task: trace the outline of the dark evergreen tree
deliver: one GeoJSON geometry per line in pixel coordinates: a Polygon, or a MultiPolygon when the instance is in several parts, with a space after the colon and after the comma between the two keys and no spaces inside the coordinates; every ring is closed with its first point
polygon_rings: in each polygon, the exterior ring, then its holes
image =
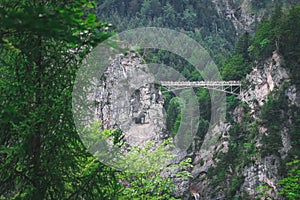
{"type": "Polygon", "coordinates": [[[75,128],[72,116],[71,97],[73,84],[76,72],[83,55],[87,53],[88,48],[107,38],[109,34],[103,30],[107,25],[96,21],[96,15],[91,13],[85,13],[84,9],[88,10],[93,7],[92,2],[83,0],[63,2],[53,1],[1,0],[0,9],[0,91],[0,199],[9,199],[113,199],[117,193],[113,191],[118,188],[119,184],[115,179],[114,171],[99,162],[88,153],[81,142],[75,128]]]}
{"type": "Polygon", "coordinates": [[[242,55],[242,56],[245,61],[249,61],[250,57],[249,56],[248,49],[250,45],[250,37],[248,32],[245,32],[239,39],[236,44],[235,49],[235,54],[239,54],[242,55]]]}

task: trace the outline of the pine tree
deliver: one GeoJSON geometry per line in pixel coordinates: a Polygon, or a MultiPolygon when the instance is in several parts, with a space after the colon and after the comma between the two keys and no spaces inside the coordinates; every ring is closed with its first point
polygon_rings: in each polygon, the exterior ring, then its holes
{"type": "Polygon", "coordinates": [[[87,48],[81,47],[91,47],[109,36],[104,30],[106,25],[96,21],[95,14],[83,12],[94,7],[93,2],[84,0],[63,2],[56,1],[2,0],[0,7],[0,47],[0,140],[0,199],[96,199],[110,199],[114,196],[112,184],[117,187],[117,181],[112,181],[114,177],[114,172],[93,158],[84,147],[79,139],[73,122],[71,102],[72,87],[79,64],[83,56],[87,53],[87,48]],[[110,185],[106,186],[109,179],[110,185]]]}

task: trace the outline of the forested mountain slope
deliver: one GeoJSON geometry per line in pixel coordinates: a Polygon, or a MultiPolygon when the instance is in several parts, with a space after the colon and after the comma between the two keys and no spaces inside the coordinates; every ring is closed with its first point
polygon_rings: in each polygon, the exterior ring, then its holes
{"type": "MultiPolygon", "coordinates": [[[[289,195],[288,184],[292,184],[290,179],[279,180],[286,176],[289,169],[294,166],[296,170],[299,147],[299,52],[300,12],[296,1],[160,1],[133,1],[128,2],[116,1],[105,1],[99,8],[99,16],[116,25],[118,31],[144,26],[150,26],[167,27],[184,32],[195,39],[208,49],[219,66],[224,80],[243,80],[242,101],[228,95],[228,114],[226,122],[216,125],[214,129],[218,141],[213,148],[203,151],[199,151],[199,142],[209,142],[204,140],[210,117],[210,103],[208,91],[204,89],[196,89],[201,112],[199,129],[195,143],[191,149],[194,167],[192,171],[193,177],[188,184],[197,189],[204,199],[241,199],[270,198],[278,199],[293,198],[299,191],[295,190],[289,195]],[[200,175],[203,170],[207,170],[207,175],[200,175]],[[287,167],[285,163],[296,162],[287,167]]],[[[146,60],[169,64],[184,74],[190,80],[203,80],[187,63],[165,52],[159,51],[150,52],[146,60]],[[151,53],[156,55],[154,60],[151,53]]],[[[176,133],[180,119],[179,103],[171,96],[166,97],[167,115],[172,117],[167,119],[168,132],[176,133]]],[[[186,193],[176,193],[183,198],[191,198],[189,190],[185,187],[186,193]]],[[[300,183],[297,178],[294,183],[300,183]]]]}
{"type": "Polygon", "coordinates": [[[211,52],[211,54],[217,63],[223,58],[231,53],[238,38],[246,31],[252,33],[256,30],[258,22],[270,16],[276,2],[282,5],[286,9],[296,5],[298,0],[261,1],[259,0],[235,0],[231,1],[227,0],[186,0],[182,1],[166,0],[132,0],[128,1],[107,0],[105,1],[99,1],[98,16],[107,22],[111,23],[115,26],[117,31],[121,31],[139,27],[151,26],[158,27],[167,27],[183,32],[199,42],[211,52]]]}
{"type": "MultiPolygon", "coordinates": [[[[276,1],[262,0],[182,0],[105,0],[97,3],[90,0],[72,0],[61,2],[54,0],[41,1],[23,0],[0,0],[0,199],[26,199],[30,200],[51,199],[123,199],[194,199],[198,197],[204,199],[299,199],[300,105],[300,69],[300,9],[298,0],[280,0],[276,1]],[[122,164],[134,163],[134,170],[149,165],[144,159],[140,159],[140,154],[157,162],[158,155],[175,162],[165,167],[141,173],[118,170],[98,160],[89,150],[79,136],[80,132],[75,125],[73,109],[82,107],[72,104],[72,96],[78,70],[82,67],[82,62],[93,48],[112,35],[113,28],[118,31],[145,26],[169,27],[192,37],[208,50],[217,64],[224,80],[242,80],[241,100],[228,94],[226,120],[215,124],[212,129],[208,130],[211,116],[211,103],[209,91],[205,89],[193,89],[200,112],[198,130],[191,146],[180,159],[175,161],[168,153],[169,143],[175,135],[181,122],[182,110],[182,101],[173,94],[156,85],[147,85],[133,93],[130,110],[140,112],[142,107],[156,109],[148,118],[139,119],[137,114],[120,116],[132,118],[136,128],[154,116],[157,123],[144,123],[145,127],[160,125],[164,142],[156,150],[151,142],[143,149],[132,146],[132,151],[122,164]],[[166,124],[162,125],[162,110],[157,109],[165,109],[166,124]],[[205,138],[207,131],[213,132],[213,138],[205,138]],[[203,143],[208,148],[200,148],[203,143]],[[112,27],[104,22],[112,23],[112,27]]],[[[113,84],[119,81],[118,76],[124,76],[125,67],[140,67],[150,62],[168,65],[184,75],[187,80],[204,80],[197,71],[184,60],[169,52],[158,50],[147,50],[123,55],[122,60],[112,60],[113,68],[117,68],[116,73],[111,73],[107,77],[110,82],[106,90],[114,91],[113,84]]],[[[104,111],[92,110],[96,117],[103,120],[90,127],[93,137],[90,143],[97,142],[98,138],[112,139],[112,146],[124,145],[122,130],[113,127],[116,121],[103,121],[113,110],[110,105],[121,101],[111,103],[110,95],[102,90],[105,95],[104,111]],[[111,124],[113,129],[103,131],[103,125],[111,124]]],[[[101,108],[101,101],[92,101],[93,108],[101,108]]]]}

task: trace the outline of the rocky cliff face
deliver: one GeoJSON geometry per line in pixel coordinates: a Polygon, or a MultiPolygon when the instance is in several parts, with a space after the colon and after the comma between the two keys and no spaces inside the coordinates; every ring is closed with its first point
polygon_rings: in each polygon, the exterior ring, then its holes
{"type": "MultiPolygon", "coordinates": [[[[260,114],[261,108],[267,100],[268,96],[272,94],[275,91],[284,92],[285,96],[288,100],[288,105],[295,105],[299,106],[299,92],[297,94],[295,84],[285,88],[283,87],[289,83],[289,78],[287,70],[282,67],[283,60],[275,51],[272,57],[268,59],[261,65],[257,65],[247,77],[247,82],[250,87],[242,93],[242,99],[247,102],[250,108],[250,116],[254,119],[259,121],[263,120],[260,114]]],[[[261,192],[256,189],[259,185],[265,185],[269,188],[267,192],[269,193],[268,195],[273,197],[276,199],[280,199],[278,192],[279,186],[278,182],[281,177],[279,171],[281,167],[281,162],[287,155],[290,149],[292,148],[289,133],[290,126],[292,128],[291,119],[286,115],[281,123],[280,132],[281,141],[278,145],[278,150],[277,152],[267,156],[259,155],[254,162],[247,165],[243,170],[244,182],[241,187],[241,190],[246,190],[251,197],[257,196],[257,194],[261,192]]],[[[269,136],[267,135],[275,134],[263,125],[258,126],[258,134],[256,138],[255,145],[259,150],[264,145],[260,139],[262,135],[269,136]]],[[[286,110],[282,110],[283,115],[289,109],[287,106],[286,110]]],[[[274,95],[274,98],[278,98],[278,95],[274,95]]]]}
{"type": "Polygon", "coordinates": [[[251,11],[252,7],[251,2],[250,0],[239,1],[235,0],[234,1],[222,0],[212,0],[212,1],[215,5],[219,15],[224,18],[228,20],[231,20],[234,25],[235,29],[239,32],[247,31],[252,32],[253,32],[255,27],[255,23],[260,21],[262,17],[263,16],[255,14],[251,11]]]}
{"type": "MultiPolygon", "coordinates": [[[[277,150],[267,154],[263,154],[264,143],[262,138],[275,134],[264,125],[261,110],[268,101],[268,97],[272,95],[276,100],[278,91],[284,95],[289,105],[300,106],[300,95],[295,86],[289,83],[289,72],[282,66],[283,60],[278,53],[274,52],[270,58],[256,65],[252,72],[248,74],[240,98],[246,104],[242,106],[237,106],[233,111],[229,111],[232,118],[230,122],[220,122],[211,127],[208,136],[200,143],[196,141],[192,144],[192,153],[187,155],[192,157],[194,167],[191,171],[193,177],[189,182],[178,179],[176,180],[177,188],[176,196],[180,196],[184,199],[193,199],[189,191],[189,187],[196,188],[204,199],[227,199],[228,189],[233,187],[231,193],[245,199],[253,199],[263,194],[280,200],[278,181],[282,178],[280,172],[283,161],[292,147],[289,132],[292,125],[291,119],[286,115],[279,128],[280,140],[276,145],[277,150]],[[247,140],[238,145],[244,146],[241,150],[248,159],[234,165],[228,165],[224,172],[222,183],[214,186],[214,182],[217,178],[217,174],[207,175],[210,170],[220,168],[226,161],[226,155],[240,156],[240,152],[232,152],[233,130],[237,126],[251,127],[255,123],[255,130],[251,137],[245,136],[247,140]],[[260,186],[265,186],[263,190],[256,190],[260,186]],[[251,151],[246,149],[252,148],[251,151]]],[[[95,115],[103,121],[103,128],[119,128],[124,132],[126,141],[130,145],[140,145],[147,141],[154,141],[159,144],[164,138],[168,137],[163,109],[164,99],[156,84],[148,84],[155,81],[148,68],[139,57],[132,53],[128,55],[120,55],[113,59],[105,72],[102,85],[99,89],[95,98],[99,104],[95,115]]],[[[249,134],[241,129],[241,134],[249,134]]],[[[288,108],[281,113],[288,112],[288,108]]]]}
{"type": "MultiPolygon", "coordinates": [[[[132,146],[140,146],[148,141],[153,141],[158,144],[169,136],[167,132],[163,105],[165,101],[163,96],[157,85],[153,84],[155,78],[151,74],[147,65],[143,63],[142,59],[132,52],[127,55],[119,55],[111,59],[111,63],[105,71],[100,86],[97,90],[94,98],[98,105],[95,114],[95,118],[102,120],[102,129],[108,129],[113,128],[121,129],[124,134],[127,145],[132,146]]],[[[200,149],[199,143],[194,143],[192,157],[194,157],[193,163],[196,167],[191,171],[194,176],[198,176],[202,173],[207,171],[209,167],[214,165],[213,159],[215,150],[216,151],[225,153],[228,149],[228,134],[229,124],[221,122],[218,124],[214,125],[205,138],[204,144],[199,152],[194,149],[200,149]]],[[[180,197],[184,195],[188,198],[188,190],[190,183],[186,180],[179,178],[174,178],[177,190],[175,196],[180,197]]],[[[174,162],[179,163],[186,155],[187,151],[178,150],[174,162]]]]}
{"type": "MultiPolygon", "coordinates": [[[[247,0],[212,0],[220,17],[221,17],[232,22],[238,34],[247,31],[251,33],[255,31],[255,28],[258,22],[259,22],[265,17],[269,17],[274,9],[275,3],[276,1],[271,0],[266,2],[265,1],[247,0]]],[[[288,1],[281,1],[283,9],[285,9],[293,5],[293,3],[288,1]]]]}
{"type": "MultiPolygon", "coordinates": [[[[227,173],[223,176],[228,180],[221,181],[216,188],[214,182],[219,176],[214,174],[210,177],[206,177],[192,181],[191,184],[196,185],[202,196],[206,199],[225,199],[229,189],[236,180],[240,182],[233,191],[235,196],[245,199],[254,199],[258,197],[268,196],[275,199],[282,199],[278,193],[280,187],[278,183],[281,178],[280,170],[283,168],[282,164],[292,147],[289,133],[293,125],[288,114],[290,105],[299,106],[299,92],[297,92],[296,86],[289,83],[288,71],[282,67],[283,59],[275,51],[272,57],[257,65],[247,77],[244,86],[249,86],[242,90],[241,98],[246,104],[247,109],[245,111],[245,106],[237,106],[231,114],[234,123],[240,126],[246,126],[251,127],[255,122],[255,133],[250,139],[247,135],[243,136],[249,139],[244,143],[239,143],[244,146],[240,151],[247,151],[247,145],[253,145],[253,149],[248,151],[245,155],[250,157],[243,165],[243,158],[237,158],[242,163],[234,165],[228,165],[229,167],[224,170],[227,173]],[[277,148],[273,152],[265,154],[263,150],[266,144],[264,143],[262,138],[267,137],[271,137],[275,132],[264,125],[261,110],[268,100],[269,95],[276,99],[279,93],[283,93],[288,105],[285,109],[280,111],[283,119],[279,126],[279,130],[280,138],[277,144],[272,144],[277,148]],[[244,122],[245,118],[247,118],[248,122],[244,122]]],[[[223,123],[215,126],[215,133],[219,132],[220,136],[216,145],[211,147],[209,151],[204,152],[203,149],[197,153],[194,161],[195,167],[193,170],[194,177],[197,177],[201,171],[208,171],[214,168],[219,169],[226,162],[230,162],[225,155],[228,153],[228,145],[231,145],[232,140],[231,129],[234,127],[229,123],[223,123]],[[221,157],[225,158],[222,163],[219,162],[221,157]]],[[[238,156],[241,152],[233,152],[233,156],[238,156]]],[[[249,132],[242,133],[242,128],[240,134],[249,134],[249,132]]]]}
{"type": "Polygon", "coordinates": [[[102,121],[102,125],[104,129],[117,128],[121,129],[125,135],[125,139],[129,145],[139,146],[148,141],[154,141],[159,142],[162,138],[166,137],[165,125],[163,109],[164,99],[156,84],[148,84],[154,82],[154,79],[149,72],[147,67],[140,58],[133,53],[128,54],[130,55],[119,55],[111,61],[111,65],[106,70],[104,74],[104,80],[101,87],[98,90],[95,98],[98,103],[98,106],[96,112],[96,117],[102,121]]]}
{"type": "MultiPolygon", "coordinates": [[[[284,91],[286,96],[289,100],[289,105],[299,105],[299,95],[296,91],[295,85],[289,86],[288,88],[284,88],[285,83],[289,83],[289,78],[288,73],[286,69],[282,67],[282,59],[277,52],[274,52],[272,57],[268,59],[261,65],[257,65],[250,74],[247,75],[246,81],[246,85],[250,85],[246,90],[242,92],[241,97],[242,101],[246,102],[250,109],[249,113],[252,118],[256,120],[261,121],[260,108],[264,105],[267,100],[269,95],[274,91],[284,91]]],[[[283,146],[280,152],[282,158],[285,158],[286,154],[291,148],[289,138],[287,134],[288,130],[284,127],[282,127],[281,134],[282,142],[283,146]]],[[[267,129],[262,125],[259,129],[259,134],[269,134],[267,129]]],[[[288,128],[289,126],[287,123],[286,125],[288,128]]],[[[259,142],[257,145],[260,146],[259,142]]]]}
{"type": "Polygon", "coordinates": [[[251,113],[255,118],[255,107],[260,106],[260,107],[264,104],[267,99],[268,95],[273,91],[282,89],[284,82],[288,81],[288,73],[285,68],[282,67],[282,60],[278,54],[278,53],[274,52],[272,57],[268,59],[262,64],[257,64],[250,74],[247,75],[245,85],[249,86],[243,91],[241,95],[241,99],[248,104],[251,109],[251,113]]]}

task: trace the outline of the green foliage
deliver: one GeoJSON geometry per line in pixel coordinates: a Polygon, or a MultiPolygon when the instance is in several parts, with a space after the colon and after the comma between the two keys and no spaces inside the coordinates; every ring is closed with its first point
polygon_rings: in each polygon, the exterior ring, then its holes
{"type": "Polygon", "coordinates": [[[200,117],[201,117],[207,120],[210,119],[210,110],[211,106],[210,95],[208,90],[203,88],[199,88],[196,90],[196,94],[198,101],[200,113],[200,117]]]}
{"type": "Polygon", "coordinates": [[[249,61],[249,56],[248,49],[250,45],[250,36],[248,32],[245,32],[238,40],[235,47],[235,54],[239,55],[243,55],[242,56],[245,61],[249,61]]]}
{"type": "Polygon", "coordinates": [[[291,74],[292,81],[298,85],[300,85],[300,72],[299,68],[300,64],[300,27],[300,6],[295,6],[297,7],[292,8],[287,15],[283,18],[281,26],[279,35],[280,39],[280,51],[283,55],[286,60],[286,67],[290,70],[291,74]]]}
{"type": "Polygon", "coordinates": [[[279,7],[284,7],[285,9],[296,6],[296,5],[300,3],[296,1],[298,0],[275,0],[271,1],[267,0],[252,0],[251,2],[252,12],[255,13],[263,15],[265,17],[271,17],[274,11],[274,7],[278,6],[279,7]]]}
{"type": "Polygon", "coordinates": [[[244,180],[242,176],[234,176],[231,181],[229,187],[227,195],[228,200],[229,199],[233,199],[235,197],[236,193],[240,188],[244,180]]]}
{"type": "Polygon", "coordinates": [[[281,36],[280,35],[282,28],[282,16],[283,16],[280,5],[276,4],[272,14],[271,18],[267,20],[265,19],[259,26],[257,31],[256,32],[251,45],[249,48],[249,50],[254,58],[256,60],[261,61],[270,56],[270,54],[271,56],[273,51],[278,50],[281,36]]]}
{"type": "MultiPolygon", "coordinates": [[[[257,160],[259,153],[255,146],[255,138],[257,137],[259,124],[257,121],[251,121],[247,116],[243,116],[242,123],[232,122],[232,126],[229,131],[230,139],[229,138],[228,152],[224,153],[216,152],[214,155],[214,159],[219,161],[216,167],[208,171],[208,177],[212,178],[212,182],[211,187],[219,186],[219,188],[223,190],[226,195],[226,199],[241,199],[241,197],[237,195],[237,192],[243,183],[244,179],[242,173],[246,165],[257,160]]],[[[247,195],[244,193],[243,197],[247,195]]]]}
{"type": "Polygon", "coordinates": [[[173,146],[169,140],[157,147],[154,147],[154,143],[148,142],[145,146],[141,147],[136,146],[131,148],[120,165],[134,164],[134,169],[130,169],[130,172],[127,172],[118,174],[118,177],[125,186],[122,190],[120,196],[123,199],[177,199],[173,197],[175,190],[175,186],[172,178],[176,177],[177,178],[188,179],[191,175],[188,170],[192,167],[191,163],[191,159],[187,159],[182,161],[178,164],[168,164],[173,157],[169,148],[173,146]],[[140,173],[139,171],[147,168],[147,171],[140,173]],[[139,173],[134,173],[131,171],[136,171],[139,173]],[[175,169],[176,173],[172,173],[175,169]]]}
{"type": "MultiPolygon", "coordinates": [[[[299,28],[300,6],[293,7],[287,14],[283,14],[280,8],[277,4],[273,13],[271,19],[263,21],[256,33],[249,49],[253,59],[260,61],[271,55],[274,49],[282,55],[285,62],[284,65],[290,72],[291,82],[299,86],[299,60],[300,56],[299,51],[299,42],[300,32],[299,28]]],[[[263,146],[262,151],[262,155],[268,155],[272,153],[278,153],[278,149],[282,146],[281,141],[280,129],[283,127],[282,120],[286,118],[290,115],[284,112],[288,107],[288,104],[285,99],[283,94],[279,94],[278,100],[270,97],[263,107],[261,112],[264,126],[268,129],[268,135],[263,135],[262,138],[263,146]]],[[[297,152],[299,148],[297,141],[299,131],[297,117],[299,112],[297,108],[290,112],[294,126],[296,127],[291,127],[290,134],[291,134],[293,146],[295,150],[291,150],[291,154],[297,152]]]]}
{"type": "MultiPolygon", "coordinates": [[[[109,36],[108,25],[99,22],[93,12],[96,7],[94,1],[86,0],[54,1],[2,0],[0,4],[0,134],[0,199],[173,199],[174,186],[171,177],[162,175],[164,171],[159,167],[143,174],[121,173],[102,164],[89,154],[78,137],[72,118],[71,95],[76,72],[82,59],[91,48],[109,36]],[[130,185],[121,184],[119,180],[126,180],[130,185]]],[[[141,26],[160,26],[172,28],[184,32],[201,43],[204,47],[210,47],[212,56],[220,62],[233,48],[235,32],[232,24],[218,15],[212,2],[204,0],[179,1],[139,0],[126,1],[106,0],[101,3],[98,15],[117,25],[118,31],[141,26]]],[[[270,20],[263,21],[251,43],[246,32],[237,42],[234,55],[223,63],[222,74],[225,80],[241,80],[250,69],[249,59],[261,61],[270,56],[273,50],[278,50],[286,59],[286,67],[291,71],[293,82],[299,83],[300,6],[289,11],[288,15],[283,15],[277,6],[270,20]]],[[[230,132],[231,138],[228,154],[221,157],[220,165],[209,175],[216,175],[214,184],[225,184],[224,181],[231,169],[237,174],[257,153],[252,141],[257,131],[257,123],[253,122],[248,126],[234,124],[230,132]]],[[[276,152],[280,141],[279,134],[282,104],[271,99],[263,108],[262,113],[265,124],[269,124],[270,136],[262,139],[268,148],[265,153],[276,152]]],[[[124,160],[124,164],[140,158],[136,165],[137,169],[147,166],[141,158],[147,158],[153,164],[158,158],[171,159],[166,152],[166,146],[162,146],[153,151],[151,143],[146,148],[132,147],[131,152],[124,160]]],[[[201,80],[200,75],[186,62],[167,52],[157,51],[157,58],[150,53],[147,59],[169,64],[185,75],[188,80],[201,80]]],[[[201,113],[199,130],[197,134],[201,139],[206,133],[210,117],[210,103],[208,91],[204,89],[196,90],[201,113]]],[[[299,192],[299,161],[295,161],[288,177],[282,180],[282,194],[291,199],[297,199],[299,192]]],[[[166,106],[168,113],[172,113],[169,117],[168,127],[174,134],[178,129],[181,117],[178,101],[169,94],[168,99],[170,104],[166,106]]],[[[190,176],[188,170],[191,166],[190,160],[173,166],[168,166],[165,170],[181,169],[173,176],[186,178],[190,176]]],[[[236,191],[242,183],[239,175],[229,174],[232,181],[226,190],[227,197],[234,197],[236,191]]],[[[292,147],[299,148],[299,114],[295,111],[293,119],[295,125],[292,135],[292,147]]],[[[122,146],[123,136],[120,130],[102,132],[106,138],[112,138],[113,144],[122,146]]],[[[265,6],[266,1],[252,1],[253,5],[265,6]]],[[[236,105],[236,100],[229,98],[231,106],[236,105]]]]}
{"type": "Polygon", "coordinates": [[[270,191],[274,190],[273,189],[273,188],[266,184],[264,184],[259,186],[255,189],[260,192],[259,193],[259,194],[257,198],[256,198],[257,200],[262,199],[267,199],[274,200],[274,198],[271,194],[270,196],[270,191]]]}
{"type": "Polygon", "coordinates": [[[55,1],[28,1],[2,0],[0,4],[0,70],[1,74],[0,87],[0,145],[0,198],[5,199],[113,199],[119,185],[112,170],[94,159],[87,151],[78,137],[73,120],[71,103],[72,87],[79,64],[90,48],[108,37],[107,26],[96,20],[95,14],[85,12],[93,6],[93,1],[84,0],[63,2],[55,1]]]}
{"type": "Polygon", "coordinates": [[[299,85],[300,76],[299,70],[300,56],[299,52],[300,52],[299,40],[300,36],[300,21],[300,5],[296,6],[289,10],[288,14],[283,14],[279,5],[280,4],[276,4],[271,17],[269,20],[264,20],[259,26],[256,32],[251,44],[248,49],[253,60],[262,61],[266,58],[270,56],[274,50],[282,54],[286,62],[285,67],[289,69],[291,73],[292,82],[299,85]]]}
{"type": "MultiPolygon", "coordinates": [[[[122,155],[118,154],[117,157],[113,157],[115,166],[119,166],[117,168],[124,171],[116,173],[116,177],[123,187],[118,187],[119,192],[115,195],[119,199],[148,199],[152,198],[159,199],[177,199],[173,197],[175,190],[175,186],[172,178],[178,178],[187,179],[191,177],[189,170],[192,168],[190,157],[177,164],[172,163],[172,160],[177,156],[172,153],[174,149],[174,145],[171,139],[164,140],[161,144],[159,144],[149,141],[144,144],[140,144],[139,146],[126,146],[123,140],[124,135],[118,130],[100,130],[101,123],[97,122],[94,122],[90,130],[91,133],[89,134],[91,141],[98,143],[102,141],[101,145],[107,145],[108,152],[113,146],[108,147],[111,143],[118,147],[117,152],[123,152],[122,155]],[[116,143],[115,141],[120,141],[116,143]]],[[[95,158],[100,152],[95,152],[95,158]]]]}
{"type": "Polygon", "coordinates": [[[263,145],[262,150],[262,154],[263,156],[268,155],[273,153],[278,154],[278,149],[282,146],[281,135],[280,130],[282,126],[282,121],[284,118],[283,114],[283,110],[286,104],[285,102],[284,104],[284,97],[282,93],[281,92],[278,99],[274,99],[271,95],[268,99],[262,108],[261,113],[261,114],[263,121],[264,126],[268,129],[268,134],[262,136],[262,141],[263,145]]]}
{"type": "Polygon", "coordinates": [[[300,156],[300,122],[300,109],[295,106],[290,109],[293,110],[291,117],[292,117],[292,122],[294,126],[293,126],[291,131],[290,134],[291,140],[291,144],[294,148],[291,150],[290,154],[293,155],[300,156]]]}
{"type": "Polygon", "coordinates": [[[179,128],[181,120],[181,115],[182,103],[179,98],[175,97],[176,98],[172,98],[168,105],[167,114],[167,121],[166,119],[167,125],[167,129],[173,137],[174,136],[175,136],[179,128]]]}
{"type": "Polygon", "coordinates": [[[235,40],[235,30],[233,25],[230,21],[225,19],[217,13],[215,6],[212,2],[204,0],[175,1],[171,0],[159,1],[161,0],[144,0],[140,1],[134,0],[129,1],[121,0],[118,1],[106,0],[101,2],[99,12],[99,16],[113,24],[116,24],[119,31],[127,30],[127,29],[145,26],[165,27],[184,32],[185,33],[200,43],[208,49],[212,50],[211,54],[217,62],[226,55],[230,54],[230,50],[232,50],[235,40]]]}
{"type": "Polygon", "coordinates": [[[283,195],[289,200],[296,200],[300,198],[300,160],[296,159],[291,162],[288,162],[287,165],[290,169],[287,176],[278,182],[284,187],[281,188],[279,193],[283,195]]]}
{"type": "Polygon", "coordinates": [[[233,55],[228,57],[227,59],[223,61],[221,69],[221,74],[224,80],[240,80],[244,78],[251,70],[252,69],[252,65],[250,61],[249,48],[249,47],[251,43],[250,37],[248,32],[245,32],[238,40],[236,43],[233,55]]]}
{"type": "MultiPolygon", "coordinates": [[[[235,109],[238,105],[239,103],[239,99],[234,95],[229,95],[231,96],[227,96],[227,110],[231,110],[230,111],[235,109]]],[[[230,123],[231,121],[234,122],[229,112],[227,112],[226,114],[226,118],[230,123]]]]}
{"type": "Polygon", "coordinates": [[[175,157],[171,153],[172,148],[174,147],[170,140],[165,140],[162,144],[157,147],[155,146],[154,142],[148,142],[142,146],[141,147],[137,146],[133,146],[128,149],[129,151],[121,159],[120,163],[117,163],[120,167],[130,171],[138,172],[143,171],[157,171],[162,170],[162,168],[170,163],[170,161],[175,157]],[[130,169],[127,169],[127,166],[131,166],[130,169]],[[134,166],[132,166],[132,163],[134,163],[134,166]]]}
{"type": "Polygon", "coordinates": [[[224,65],[222,69],[222,77],[226,80],[240,80],[245,77],[245,75],[251,71],[251,65],[245,61],[242,54],[237,54],[228,59],[228,60],[224,65]]]}
{"type": "MultiPolygon", "coordinates": [[[[3,39],[15,33],[21,33],[37,35],[41,37],[50,38],[54,38],[58,40],[67,41],[75,45],[75,44],[79,45],[83,42],[82,37],[87,37],[87,42],[90,34],[92,33],[96,33],[98,28],[104,28],[106,25],[96,21],[96,15],[92,13],[86,14],[84,11],[92,6],[92,1],[82,0],[74,2],[75,1],[70,1],[66,4],[59,3],[55,1],[51,1],[47,4],[39,3],[33,3],[29,1],[25,1],[17,2],[17,6],[13,7],[14,1],[9,1],[3,0],[0,12],[0,16],[2,16],[0,23],[1,26],[0,35],[3,39]]],[[[105,39],[105,31],[100,34],[92,34],[93,38],[88,42],[95,44],[105,39]]]]}
{"type": "Polygon", "coordinates": [[[255,59],[260,61],[270,56],[275,49],[275,43],[272,38],[272,30],[271,32],[272,27],[270,21],[268,20],[264,20],[266,21],[261,22],[257,31],[256,32],[251,45],[249,48],[249,50],[251,54],[254,58],[255,59]]]}

